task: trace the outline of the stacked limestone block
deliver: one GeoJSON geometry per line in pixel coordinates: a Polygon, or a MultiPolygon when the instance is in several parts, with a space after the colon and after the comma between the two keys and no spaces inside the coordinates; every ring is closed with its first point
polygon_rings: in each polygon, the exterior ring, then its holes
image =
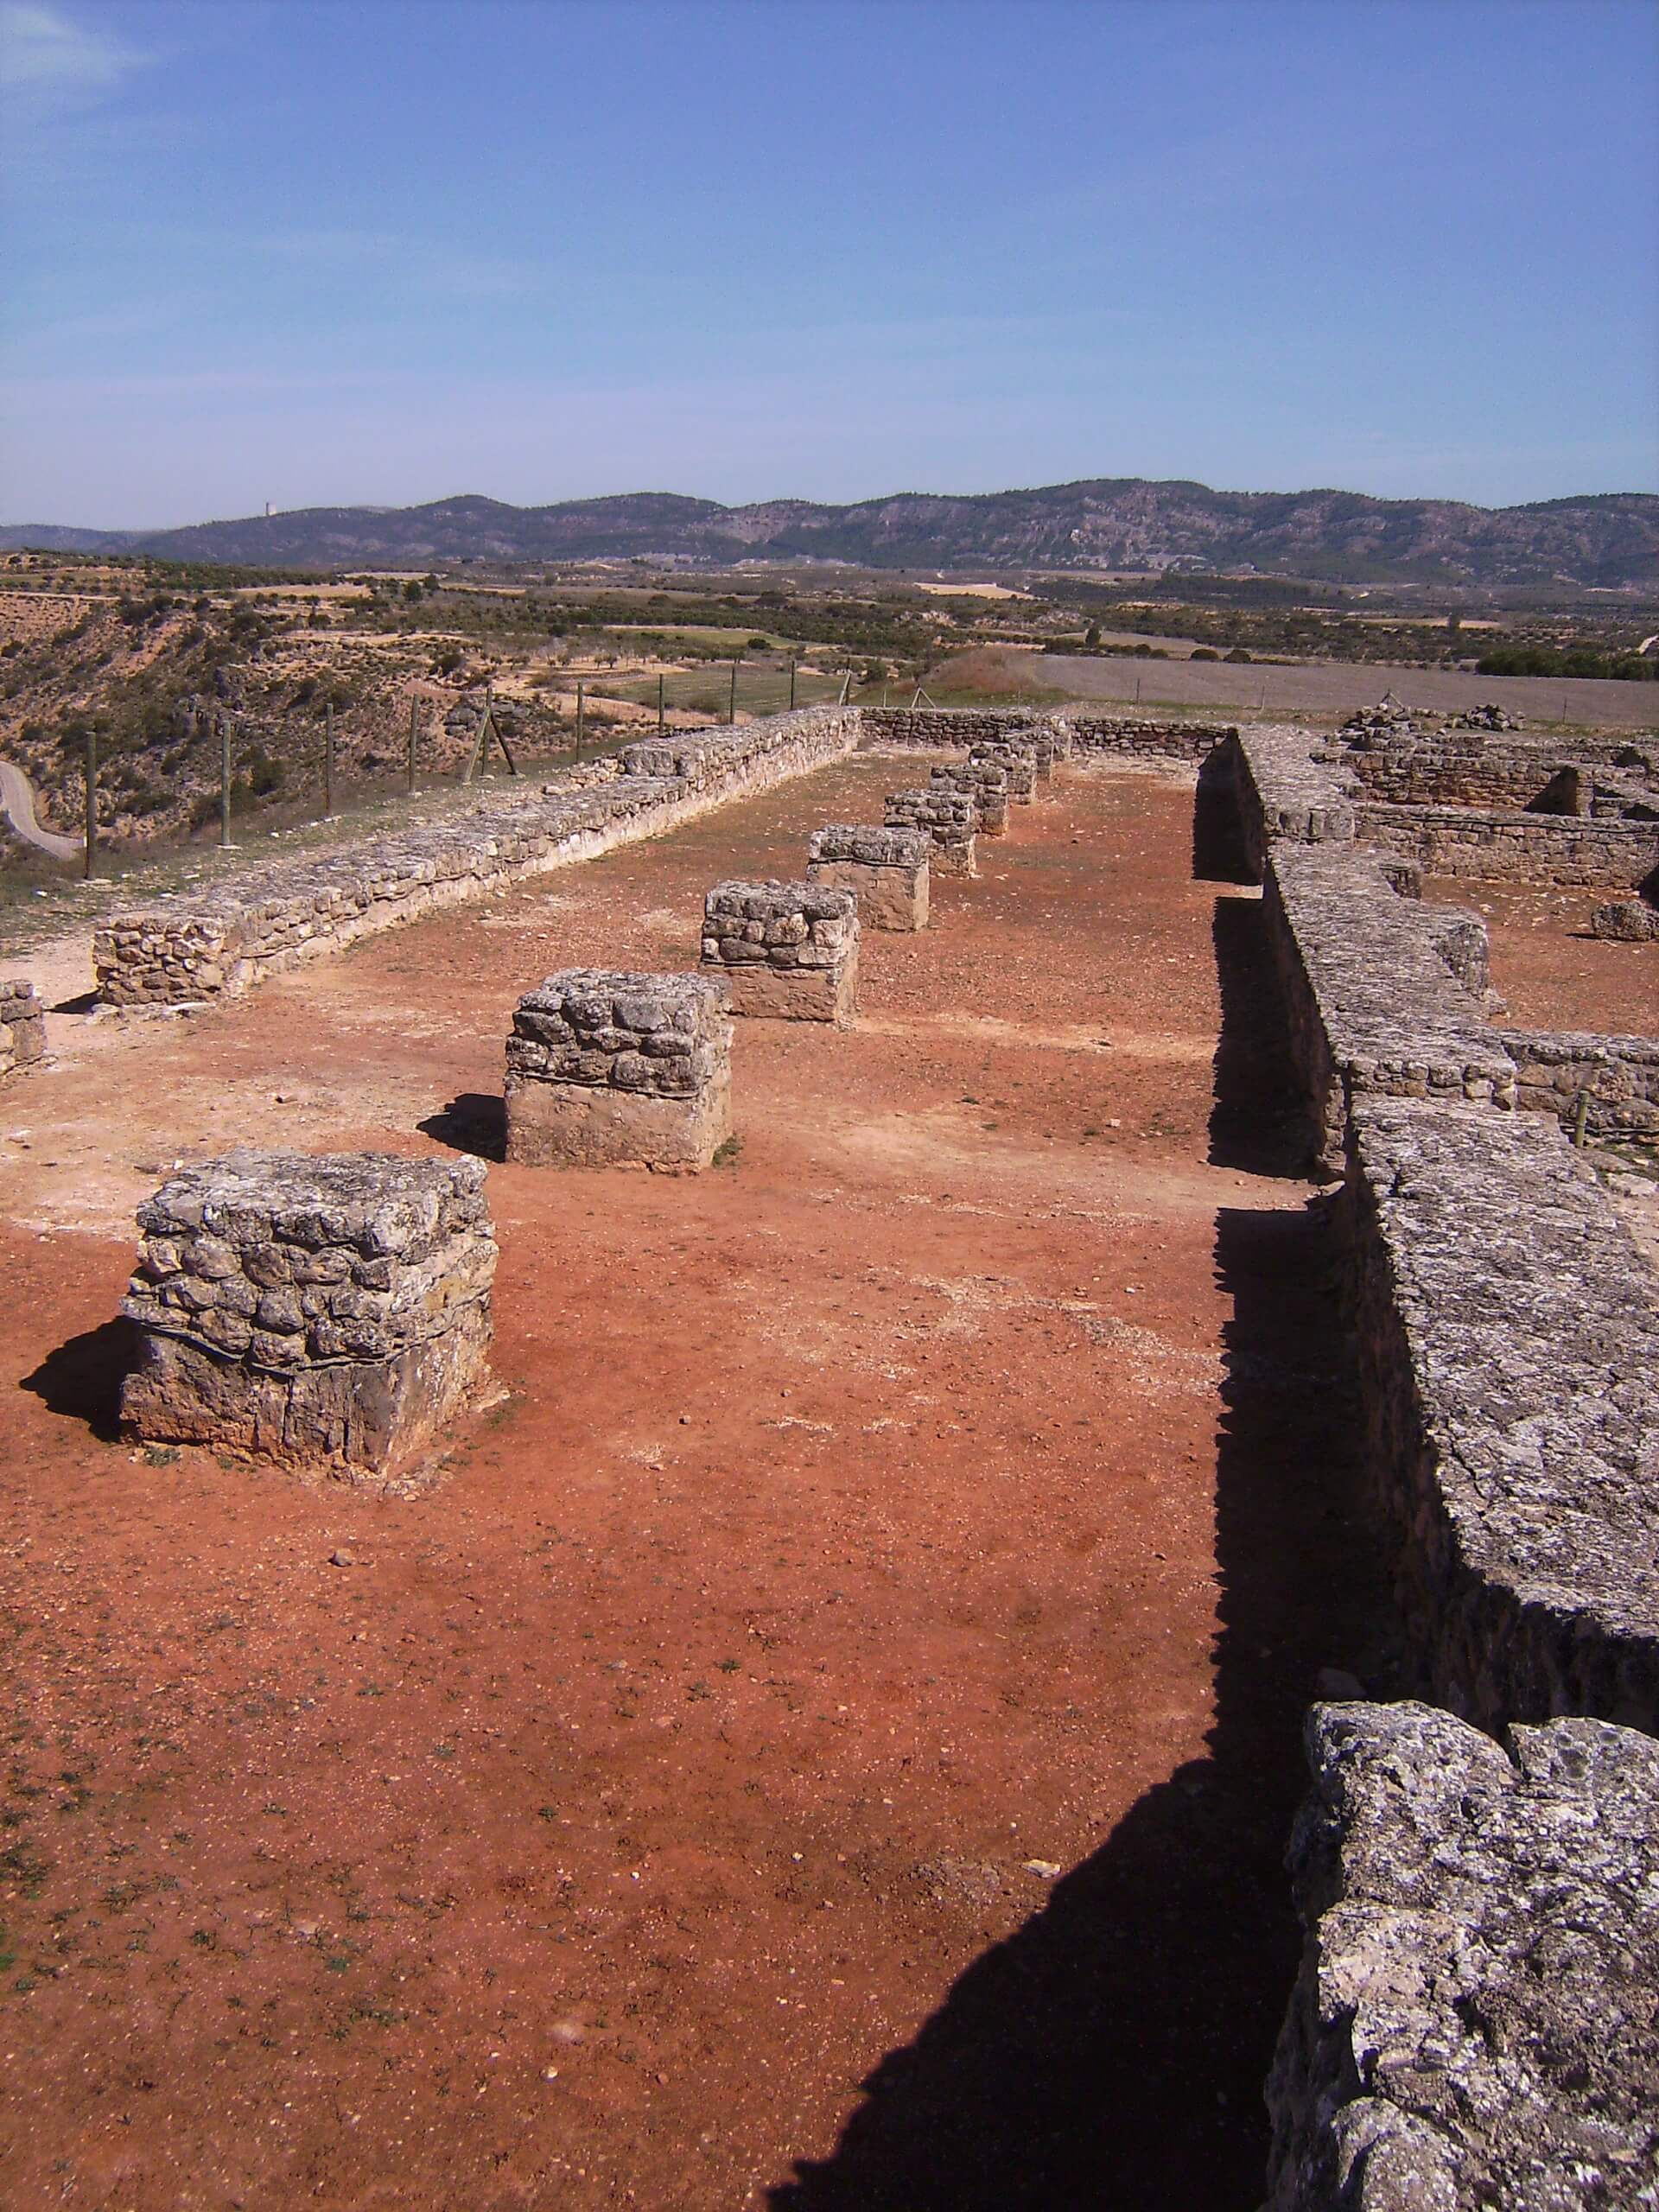
{"type": "Polygon", "coordinates": [[[707,893],[702,951],[702,967],[726,977],[733,1013],[748,1016],[817,1020],[849,1027],[855,1014],[860,933],[856,896],[851,890],[804,882],[724,882],[707,893]]]}
{"type": "Polygon", "coordinates": [[[855,893],[861,926],[897,932],[912,932],[927,926],[930,895],[929,837],[919,830],[866,825],[831,824],[817,830],[810,840],[808,880],[814,884],[849,888],[855,893]]]}
{"type": "Polygon", "coordinates": [[[35,985],[25,979],[0,980],[0,1077],[43,1058],[46,1049],[44,1007],[35,985]]]}
{"type": "Polygon", "coordinates": [[[976,842],[978,811],[975,799],[969,794],[932,785],[888,794],[885,801],[885,820],[890,829],[915,830],[929,838],[931,866],[939,874],[972,877],[976,874],[976,842]]]}
{"type": "Polygon", "coordinates": [[[690,974],[651,974],[581,969],[555,973],[518,1002],[506,1049],[506,1156],[516,1163],[593,1166],[638,1164],[661,1169],[701,1170],[732,1134],[729,1020],[727,988],[721,979],[690,974]]]}
{"type": "Polygon", "coordinates": [[[1267,2212],[1586,2212],[1652,2207],[1659,2190],[1659,1744],[1636,1732],[1582,1717],[1511,1730],[1509,1749],[1446,1713],[1419,1704],[1316,1706],[1307,1732],[1314,1791],[1299,1821],[1290,1858],[1306,1934],[1303,1961],[1268,2088],[1274,2133],[1267,2212]]]}
{"type": "Polygon", "coordinates": [[[965,761],[938,766],[931,771],[930,784],[942,791],[958,791],[974,800],[977,833],[988,836],[1007,835],[1009,792],[1007,774],[1001,765],[965,761]]]}
{"type": "Polygon", "coordinates": [[[1050,784],[1057,753],[1057,739],[1054,727],[1048,725],[1020,726],[1009,730],[1004,741],[1027,753],[1033,760],[1037,785],[1039,790],[1050,784]]]}
{"type": "Polygon", "coordinates": [[[1037,783],[1037,765],[1034,754],[1027,746],[1017,741],[976,744],[969,748],[968,758],[969,766],[998,766],[1005,772],[1009,799],[1012,804],[1028,805],[1033,802],[1037,783]]]}
{"type": "Polygon", "coordinates": [[[477,1161],[413,1161],[366,1153],[320,1157],[241,1148],[174,1175],[137,1211],[143,1242],[123,1311],[140,1333],[137,1360],[124,1381],[121,1409],[126,1427],[143,1439],[200,1443],[391,1488],[407,1487],[426,1470],[450,1423],[486,1379],[496,1250],[477,1161]]]}

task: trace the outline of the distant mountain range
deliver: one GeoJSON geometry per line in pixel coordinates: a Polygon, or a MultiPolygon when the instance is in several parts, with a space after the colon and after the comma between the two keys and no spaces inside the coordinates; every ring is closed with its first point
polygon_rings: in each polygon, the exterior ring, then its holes
{"type": "Polygon", "coordinates": [[[420,567],[467,557],[505,562],[673,558],[718,568],[742,560],[838,563],[874,569],[922,570],[1193,569],[1284,575],[1327,582],[1659,587],[1659,495],[1616,493],[1496,509],[1439,500],[1387,500],[1328,489],[1283,494],[1217,492],[1197,483],[1123,478],[971,496],[906,493],[840,506],[785,499],[737,507],[665,493],[631,494],[523,508],[472,494],[407,508],[316,508],[151,532],[85,531],[46,524],[0,525],[0,549],[145,553],[174,559],[288,568],[420,567]]]}

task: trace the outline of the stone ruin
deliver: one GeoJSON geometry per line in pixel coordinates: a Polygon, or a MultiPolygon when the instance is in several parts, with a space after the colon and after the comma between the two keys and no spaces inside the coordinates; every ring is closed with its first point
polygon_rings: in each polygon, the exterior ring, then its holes
{"type": "Polygon", "coordinates": [[[173,1174],[137,1211],[143,1241],[122,1311],[138,1333],[137,1357],[124,1382],[120,1412],[126,1429],[145,1441],[198,1444],[393,1490],[414,1486],[430,1468],[454,1419],[486,1382],[496,1246],[482,1190],[486,1169],[479,1161],[409,1160],[371,1153],[318,1156],[241,1148],[173,1174]]]}
{"type": "Polygon", "coordinates": [[[929,836],[918,830],[868,825],[828,824],[813,833],[810,841],[807,880],[813,884],[851,889],[856,895],[861,927],[895,932],[912,932],[927,926],[930,899],[929,836]]]}
{"type": "Polygon", "coordinates": [[[1033,803],[1038,779],[1035,756],[1029,747],[1015,741],[1000,743],[981,743],[969,747],[967,758],[970,768],[990,766],[1001,768],[1007,781],[1009,802],[1027,805],[1033,803]]]}
{"type": "Polygon", "coordinates": [[[729,987],[732,1012],[743,1015],[821,1021],[849,1027],[856,1011],[860,931],[856,895],[851,890],[806,882],[727,882],[716,885],[706,896],[702,952],[702,969],[724,976],[729,987]]]}
{"type": "Polygon", "coordinates": [[[1508,1748],[1447,1713],[1408,1702],[1316,1706],[1306,1729],[1314,1787],[1292,1841],[1291,1866],[1308,1936],[1268,2089],[1274,2142],[1266,2212],[1457,2212],[1457,2208],[1650,2207],[1659,2164],[1659,1743],[1637,1732],[1583,1717],[1510,1729],[1508,1748]]]}
{"type": "Polygon", "coordinates": [[[990,837],[1007,835],[1010,790],[1007,770],[998,763],[976,763],[965,760],[934,766],[930,774],[930,786],[943,792],[958,792],[969,798],[975,805],[976,832],[990,837]]]}
{"type": "Polygon", "coordinates": [[[577,969],[556,972],[518,1001],[506,1048],[506,1158],[517,1163],[582,1166],[639,1165],[659,1169],[702,1170],[732,1133],[730,1049],[732,1032],[724,980],[707,976],[577,969]]]}
{"type": "Polygon", "coordinates": [[[41,1061],[46,1051],[44,1006],[34,984],[25,979],[0,980],[0,1078],[15,1069],[41,1061]]]}
{"type": "Polygon", "coordinates": [[[976,843],[978,814],[974,798],[955,789],[932,785],[888,793],[883,807],[888,828],[917,830],[930,840],[931,865],[940,874],[973,878],[976,874],[976,843]]]}

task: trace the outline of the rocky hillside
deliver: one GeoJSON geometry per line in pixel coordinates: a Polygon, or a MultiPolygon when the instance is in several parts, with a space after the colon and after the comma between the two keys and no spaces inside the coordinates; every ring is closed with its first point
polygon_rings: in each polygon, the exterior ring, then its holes
{"type": "Polygon", "coordinates": [[[840,507],[787,499],[736,508],[669,494],[638,494],[522,508],[474,495],[404,509],[320,508],[154,533],[101,532],[30,524],[0,528],[0,548],[31,544],[99,552],[143,551],[174,559],[283,567],[422,566],[467,557],[520,562],[670,556],[716,565],[753,556],[927,569],[1192,568],[1262,572],[1333,582],[1659,587],[1659,496],[1623,493],[1492,510],[1439,500],[1384,500],[1332,490],[1277,494],[1216,492],[1194,482],[1105,480],[969,497],[906,493],[840,507]]]}

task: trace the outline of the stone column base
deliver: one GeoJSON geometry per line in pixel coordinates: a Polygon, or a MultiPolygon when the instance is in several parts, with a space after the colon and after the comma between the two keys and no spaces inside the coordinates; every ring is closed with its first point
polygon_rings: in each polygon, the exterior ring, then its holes
{"type": "Polygon", "coordinates": [[[926,927],[929,916],[929,866],[925,861],[919,868],[880,866],[843,859],[810,861],[806,876],[810,882],[852,889],[857,896],[861,925],[864,927],[899,933],[913,932],[926,927]]]}
{"type": "Polygon", "coordinates": [[[730,1068],[722,1066],[698,1092],[683,1097],[630,1093],[609,1085],[586,1086],[509,1074],[505,1084],[506,1158],[510,1162],[540,1166],[599,1167],[631,1165],[670,1171],[695,1172],[709,1166],[717,1148],[732,1135],[730,1068]]]}
{"type": "Polygon", "coordinates": [[[451,1327],[385,1359],[330,1362],[282,1372],[252,1367],[184,1338],[142,1332],[137,1361],[124,1380],[120,1407],[124,1427],[143,1440],[202,1445],[286,1465],[317,1470],[357,1484],[393,1491],[417,1489],[440,1452],[456,1415],[486,1382],[491,1323],[487,1300],[458,1308],[451,1327]]]}
{"type": "Polygon", "coordinates": [[[726,965],[720,969],[729,985],[731,1012],[750,1017],[821,1021],[845,1028],[852,1026],[856,1012],[858,960],[856,945],[836,969],[783,968],[760,962],[726,965]]]}

